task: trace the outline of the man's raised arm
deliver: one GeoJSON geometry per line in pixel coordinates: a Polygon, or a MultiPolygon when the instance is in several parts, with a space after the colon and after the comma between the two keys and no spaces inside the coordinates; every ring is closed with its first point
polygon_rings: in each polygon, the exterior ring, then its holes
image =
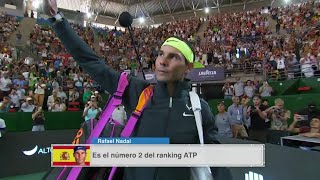
{"type": "MultiPolygon", "coordinates": [[[[54,22],[52,26],[64,46],[82,68],[100,85],[111,94],[115,92],[118,82],[120,74],[111,68],[107,66],[103,60],[97,56],[95,52],[91,49],[89,47],[75,32],[69,24],[66,19],[62,19],[62,20],[54,22]]],[[[55,16],[58,12],[57,4],[56,0],[44,0],[44,10],[47,15],[51,17],[55,16]]]]}
{"type": "Polygon", "coordinates": [[[75,32],[71,27],[65,18],[63,21],[55,23],[53,26],[53,28],[66,49],[86,72],[100,85],[111,94],[115,92],[118,82],[119,77],[119,73],[114,70],[106,65],[103,59],[99,58],[93,50],[89,48],[89,47],[75,32]]]}

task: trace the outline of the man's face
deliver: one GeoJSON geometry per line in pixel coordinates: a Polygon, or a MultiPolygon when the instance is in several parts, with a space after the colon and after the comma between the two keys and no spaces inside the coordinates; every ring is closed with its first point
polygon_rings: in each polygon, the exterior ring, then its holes
{"type": "Polygon", "coordinates": [[[268,102],[266,101],[265,100],[262,104],[265,106],[268,106],[268,102]]]}
{"type": "Polygon", "coordinates": [[[5,98],[4,96],[3,101],[5,103],[9,102],[9,100],[6,96],[5,98]]]}
{"type": "Polygon", "coordinates": [[[76,150],[78,151],[74,152],[74,156],[77,164],[80,165],[85,163],[86,153],[86,151],[82,150],[76,150]]]}
{"type": "Polygon", "coordinates": [[[234,104],[239,104],[239,97],[233,97],[232,100],[234,104]]]}
{"type": "Polygon", "coordinates": [[[185,61],[185,58],[180,51],[173,47],[169,46],[162,46],[160,50],[159,54],[156,60],[156,66],[155,70],[156,76],[158,81],[167,82],[172,82],[182,80],[185,76],[189,69],[188,66],[185,61]]]}
{"type": "Polygon", "coordinates": [[[242,98],[241,100],[241,104],[245,105],[248,104],[250,100],[248,99],[250,98],[242,98]]]}
{"type": "Polygon", "coordinates": [[[224,104],[218,104],[217,108],[219,112],[224,112],[225,111],[225,107],[224,104]]]}
{"type": "Polygon", "coordinates": [[[261,99],[257,97],[254,97],[253,100],[254,105],[260,105],[261,103],[261,99]]]}
{"type": "Polygon", "coordinates": [[[313,128],[320,128],[320,120],[317,118],[313,118],[310,123],[310,127],[313,128]]]}
{"type": "Polygon", "coordinates": [[[284,108],[283,107],[284,104],[281,102],[276,102],[278,103],[274,104],[280,108],[284,108]]]}

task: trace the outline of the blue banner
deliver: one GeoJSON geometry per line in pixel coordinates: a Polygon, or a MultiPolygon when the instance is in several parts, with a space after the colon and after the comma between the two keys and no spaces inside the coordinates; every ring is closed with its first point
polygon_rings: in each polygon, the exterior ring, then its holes
{"type": "Polygon", "coordinates": [[[170,143],[169,138],[93,138],[92,140],[92,144],[168,144],[170,143]]]}

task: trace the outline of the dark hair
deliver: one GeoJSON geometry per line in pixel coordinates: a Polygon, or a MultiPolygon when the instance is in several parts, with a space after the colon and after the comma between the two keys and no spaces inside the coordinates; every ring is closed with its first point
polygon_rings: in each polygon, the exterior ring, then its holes
{"type": "Polygon", "coordinates": [[[223,101],[218,101],[217,105],[221,105],[219,104],[225,105],[225,102],[223,101]]]}
{"type": "Polygon", "coordinates": [[[262,99],[260,95],[254,95],[253,98],[257,98],[261,100],[262,99]]]}
{"type": "Polygon", "coordinates": [[[268,100],[266,99],[262,99],[262,102],[268,102],[268,100]]]}
{"type": "Polygon", "coordinates": [[[244,95],[240,97],[242,98],[240,99],[248,99],[248,96],[244,95]]]}

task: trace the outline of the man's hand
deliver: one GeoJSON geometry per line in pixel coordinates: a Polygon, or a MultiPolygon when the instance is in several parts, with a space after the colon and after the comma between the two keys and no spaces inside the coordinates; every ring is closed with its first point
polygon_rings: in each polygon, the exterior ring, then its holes
{"type": "Polygon", "coordinates": [[[58,12],[57,4],[57,0],[43,0],[44,10],[45,14],[51,17],[56,15],[58,12]]]}

